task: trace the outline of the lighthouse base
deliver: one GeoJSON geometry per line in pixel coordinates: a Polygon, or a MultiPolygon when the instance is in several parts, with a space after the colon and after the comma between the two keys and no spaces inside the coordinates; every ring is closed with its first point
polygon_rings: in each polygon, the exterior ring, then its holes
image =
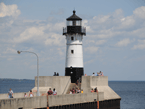
{"type": "Polygon", "coordinates": [[[84,69],[82,68],[75,67],[77,68],[73,67],[71,68],[65,68],[65,76],[71,76],[71,83],[76,83],[78,79],[79,80],[80,80],[81,83],[81,78],[84,74],[84,69]]]}

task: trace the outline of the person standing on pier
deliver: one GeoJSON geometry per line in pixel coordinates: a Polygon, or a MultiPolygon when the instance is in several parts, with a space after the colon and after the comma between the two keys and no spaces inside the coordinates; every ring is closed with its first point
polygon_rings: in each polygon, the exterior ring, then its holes
{"type": "Polygon", "coordinates": [[[11,87],[9,92],[8,90],[8,94],[9,98],[13,98],[13,90],[12,92],[11,87]]]}
{"type": "Polygon", "coordinates": [[[30,90],[29,97],[34,97],[34,93],[33,95],[32,90],[30,90]]]}

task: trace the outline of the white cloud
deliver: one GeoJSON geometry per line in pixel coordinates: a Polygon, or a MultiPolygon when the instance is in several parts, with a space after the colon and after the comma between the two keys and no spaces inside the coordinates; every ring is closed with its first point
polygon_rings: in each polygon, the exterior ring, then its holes
{"type": "Polygon", "coordinates": [[[53,34],[49,34],[49,36],[45,41],[45,45],[52,45],[50,46],[55,45],[63,45],[65,43],[61,42],[66,39],[64,38],[63,37],[63,36],[59,34],[51,33],[53,34]]]}
{"type": "Polygon", "coordinates": [[[62,48],[57,48],[59,55],[64,56],[64,51],[63,53],[62,48]]]}
{"type": "Polygon", "coordinates": [[[87,44],[91,45],[89,44],[95,45],[93,44],[100,45],[101,45],[105,43],[107,41],[105,40],[88,40],[84,43],[87,44]]]}
{"type": "Polygon", "coordinates": [[[0,2],[0,17],[4,17],[9,16],[15,17],[19,16],[21,12],[19,12],[21,11],[16,8],[18,8],[17,5],[13,4],[14,5],[6,5],[2,2],[1,4],[0,2]]]}
{"type": "Polygon", "coordinates": [[[124,39],[118,42],[117,43],[116,45],[120,47],[122,46],[126,46],[132,42],[129,38],[125,38],[127,39],[124,39]]]}
{"type": "Polygon", "coordinates": [[[92,47],[87,47],[83,49],[88,53],[91,53],[92,54],[97,52],[99,48],[100,47],[90,46],[92,47]]]}
{"type": "Polygon", "coordinates": [[[95,23],[103,23],[107,21],[109,19],[110,15],[105,16],[101,15],[99,16],[95,16],[94,15],[93,20],[97,22],[95,23]]]}
{"type": "Polygon", "coordinates": [[[7,58],[8,62],[9,61],[13,60],[13,58],[7,58]]]}
{"type": "Polygon", "coordinates": [[[9,53],[16,54],[17,52],[18,51],[12,48],[9,48],[9,47],[2,53],[7,54],[5,53],[11,54],[9,53]]]}
{"type": "Polygon", "coordinates": [[[137,8],[133,11],[134,15],[135,15],[143,19],[145,19],[145,6],[140,6],[142,7],[137,8]]]}
{"type": "Polygon", "coordinates": [[[123,18],[123,10],[122,9],[118,9],[114,11],[116,12],[113,13],[113,17],[119,19],[123,18]]]}
{"type": "Polygon", "coordinates": [[[90,33],[93,33],[94,32],[88,24],[88,20],[83,20],[82,22],[82,26],[86,27],[86,31],[90,33]]]}
{"type": "Polygon", "coordinates": [[[45,29],[40,27],[38,27],[40,28],[32,27],[27,29],[22,33],[21,33],[19,37],[15,37],[12,41],[12,42],[17,43],[21,43],[30,39],[33,37],[35,39],[37,36],[42,37],[44,34],[43,30],[45,29]]]}
{"type": "Polygon", "coordinates": [[[135,20],[132,16],[128,16],[125,18],[121,19],[121,22],[120,29],[123,29],[128,28],[134,25],[135,24],[135,20]]]}
{"type": "Polygon", "coordinates": [[[134,30],[129,33],[133,36],[144,38],[145,38],[145,27],[141,27],[143,28],[139,28],[134,30]]]}
{"type": "Polygon", "coordinates": [[[107,41],[105,40],[100,40],[96,42],[96,45],[101,45],[105,43],[107,41]]]}
{"type": "Polygon", "coordinates": [[[94,62],[96,60],[93,59],[91,60],[90,60],[86,62],[84,62],[84,65],[90,64],[94,62]]]}
{"type": "Polygon", "coordinates": [[[132,50],[133,48],[134,50],[137,49],[145,49],[145,40],[138,40],[138,44],[133,46],[132,50]]]}
{"type": "Polygon", "coordinates": [[[90,36],[94,38],[105,38],[103,39],[110,38],[120,36],[129,35],[127,36],[141,37],[145,37],[145,33],[144,28],[145,24],[145,20],[140,20],[140,18],[144,19],[145,14],[144,9],[145,11],[145,5],[134,10],[134,13],[132,15],[124,17],[126,16],[123,15],[123,11],[122,9],[118,9],[114,12],[111,14],[105,15],[101,15],[95,16],[91,19],[89,20],[85,20],[84,26],[88,27],[86,29],[87,31],[89,35],[90,36]],[[88,32],[88,28],[89,28],[89,32],[88,32]]]}
{"type": "Polygon", "coordinates": [[[48,23],[46,27],[49,31],[54,32],[62,32],[63,28],[63,27],[67,26],[65,24],[65,22],[57,22],[55,23],[48,23]]]}

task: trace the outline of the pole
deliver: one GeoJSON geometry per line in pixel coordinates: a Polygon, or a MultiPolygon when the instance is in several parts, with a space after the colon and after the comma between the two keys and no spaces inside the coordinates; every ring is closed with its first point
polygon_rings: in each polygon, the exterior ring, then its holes
{"type": "Polygon", "coordinates": [[[97,92],[97,109],[99,109],[99,98],[98,89],[97,92]]]}
{"type": "Polygon", "coordinates": [[[37,58],[37,96],[40,96],[39,87],[39,58],[37,54],[33,52],[27,51],[17,51],[19,55],[21,52],[25,52],[35,54],[37,58]]]}
{"type": "Polygon", "coordinates": [[[37,96],[40,96],[39,89],[39,59],[37,54],[36,53],[37,59],[37,96]]]}

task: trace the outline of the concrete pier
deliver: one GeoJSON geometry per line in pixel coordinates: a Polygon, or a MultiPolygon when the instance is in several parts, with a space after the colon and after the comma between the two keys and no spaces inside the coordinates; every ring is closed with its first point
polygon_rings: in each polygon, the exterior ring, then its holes
{"type": "MultiPolygon", "coordinates": [[[[108,85],[108,77],[106,76],[82,76],[82,82],[80,87],[83,89],[84,93],[72,94],[67,94],[67,92],[72,84],[69,76],[41,76],[39,77],[40,83],[40,90],[41,96],[37,97],[36,96],[36,90],[35,90],[37,86],[37,78],[35,78],[35,86],[32,90],[34,91],[35,96],[33,97],[25,97],[24,99],[24,93],[14,93],[14,98],[9,99],[7,98],[7,94],[0,94],[0,109],[21,109],[40,108],[47,108],[47,106],[51,109],[55,109],[56,107],[59,109],[59,107],[63,107],[64,105],[64,108],[68,106],[69,107],[70,106],[74,109],[75,109],[75,106],[79,106],[80,107],[85,105],[83,104],[88,104],[88,106],[98,106],[94,103],[96,103],[96,101],[100,101],[100,109],[105,109],[105,104],[108,108],[106,109],[119,109],[121,97],[112,90],[108,85]],[[45,95],[49,89],[50,88],[55,88],[57,91],[58,95],[52,95],[47,97],[46,95],[45,95]],[[92,93],[91,92],[91,88],[95,88],[97,87],[99,93],[97,94],[96,92],[92,93]],[[43,95],[44,93],[44,96],[41,95],[43,95]]],[[[28,96],[28,91],[27,94],[28,96]]]]}

